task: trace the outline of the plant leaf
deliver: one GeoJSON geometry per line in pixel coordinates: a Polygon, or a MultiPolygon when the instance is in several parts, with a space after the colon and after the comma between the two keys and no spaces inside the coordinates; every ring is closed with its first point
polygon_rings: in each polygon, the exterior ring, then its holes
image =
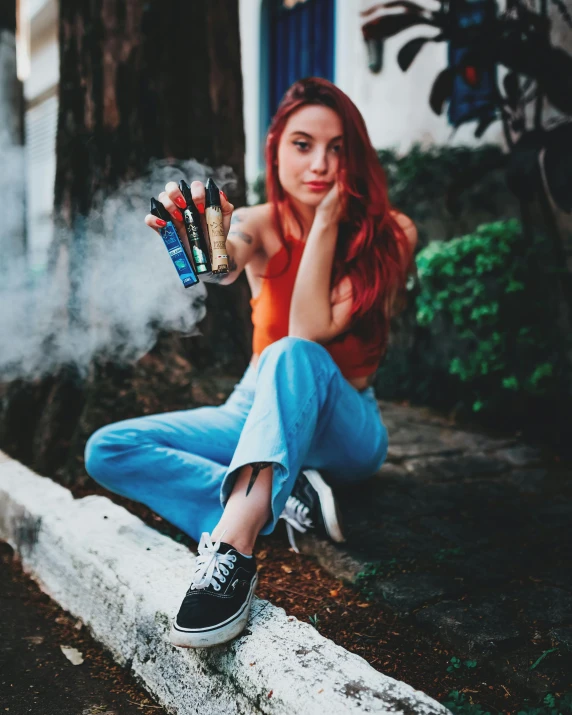
{"type": "Polygon", "coordinates": [[[405,11],[416,12],[426,12],[425,8],[409,1],[410,0],[392,0],[389,2],[377,4],[360,13],[362,17],[368,17],[380,10],[384,10],[390,8],[402,7],[405,11]]]}
{"type": "Polygon", "coordinates": [[[535,662],[530,668],[530,670],[531,670],[535,669],[546,656],[551,653],[558,650],[558,646],[548,650],[543,653],[542,654],[535,662]]]}
{"type": "Polygon", "coordinates": [[[490,124],[497,120],[497,116],[493,114],[488,114],[482,118],[479,122],[475,131],[475,138],[481,138],[486,131],[490,124]]]}
{"type": "Polygon", "coordinates": [[[62,652],[70,662],[74,665],[81,665],[84,661],[83,655],[80,651],[75,648],[67,646],[59,645],[62,652]]]}
{"type": "Polygon", "coordinates": [[[510,154],[507,170],[507,183],[511,191],[522,200],[529,201],[533,199],[541,184],[540,169],[538,159],[539,154],[543,146],[545,138],[543,131],[530,131],[523,134],[513,148],[510,154]]]}
{"type": "Polygon", "coordinates": [[[440,72],[433,84],[429,100],[430,105],[435,114],[439,115],[442,113],[444,104],[450,97],[452,92],[454,76],[454,71],[450,68],[446,68],[440,72]]]}
{"type": "Polygon", "coordinates": [[[426,43],[433,38],[416,38],[406,43],[400,50],[397,57],[397,60],[401,70],[405,72],[410,66],[419,52],[426,43]]]}
{"type": "Polygon", "coordinates": [[[366,40],[371,39],[380,39],[384,40],[397,34],[411,27],[418,25],[423,25],[438,26],[437,21],[432,18],[416,12],[408,12],[400,14],[391,14],[380,17],[364,25],[362,28],[363,35],[366,40]]]}
{"type": "Polygon", "coordinates": [[[545,93],[548,100],[561,112],[565,114],[572,114],[572,56],[560,48],[551,48],[549,52],[543,57],[544,61],[539,64],[539,70],[537,80],[541,91],[545,93]]]}
{"type": "Polygon", "coordinates": [[[512,110],[517,108],[520,94],[520,87],[517,73],[513,72],[509,72],[504,78],[503,85],[507,101],[512,110]]]}
{"type": "Polygon", "coordinates": [[[572,122],[566,122],[546,132],[544,145],[545,149],[543,160],[544,173],[548,190],[553,200],[560,209],[568,213],[572,212],[572,193],[570,189],[572,185],[572,122]]]}

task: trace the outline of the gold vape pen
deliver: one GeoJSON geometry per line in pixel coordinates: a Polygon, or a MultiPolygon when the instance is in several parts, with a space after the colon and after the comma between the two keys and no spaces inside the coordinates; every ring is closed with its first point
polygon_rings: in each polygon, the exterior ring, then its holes
{"type": "Polygon", "coordinates": [[[229,265],[224,232],[219,189],[213,180],[209,178],[206,183],[205,187],[206,195],[206,202],[205,215],[211,247],[211,253],[212,273],[215,274],[229,273],[229,265]]]}

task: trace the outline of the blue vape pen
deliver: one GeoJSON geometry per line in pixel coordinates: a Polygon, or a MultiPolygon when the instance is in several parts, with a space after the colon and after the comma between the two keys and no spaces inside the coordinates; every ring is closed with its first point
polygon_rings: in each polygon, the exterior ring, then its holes
{"type": "Polygon", "coordinates": [[[187,255],[172,222],[170,214],[165,208],[163,204],[154,198],[151,198],[151,208],[150,213],[156,217],[166,221],[166,226],[159,229],[164,242],[172,261],[185,288],[190,287],[200,282],[190,259],[187,255]]]}

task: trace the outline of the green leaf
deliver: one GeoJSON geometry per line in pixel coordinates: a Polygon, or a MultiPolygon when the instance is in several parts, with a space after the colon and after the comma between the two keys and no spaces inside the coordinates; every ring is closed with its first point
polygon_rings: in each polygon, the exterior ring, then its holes
{"type": "Polygon", "coordinates": [[[555,647],[544,652],[535,662],[530,668],[530,670],[531,670],[535,669],[544,658],[549,654],[553,652],[558,650],[558,647],[555,647]]]}
{"type": "Polygon", "coordinates": [[[512,390],[518,390],[519,386],[518,379],[514,376],[510,376],[512,377],[504,378],[502,381],[502,386],[507,389],[512,390]]]}
{"type": "Polygon", "coordinates": [[[525,286],[522,282],[514,280],[511,280],[508,285],[506,289],[506,293],[516,292],[525,290],[525,286]]]}

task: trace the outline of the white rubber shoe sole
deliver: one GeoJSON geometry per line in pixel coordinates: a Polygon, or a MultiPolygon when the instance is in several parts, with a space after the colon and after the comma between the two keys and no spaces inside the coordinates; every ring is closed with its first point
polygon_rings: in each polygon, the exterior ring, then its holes
{"type": "Polygon", "coordinates": [[[258,581],[257,573],[253,578],[248,596],[240,610],[224,622],[218,625],[200,629],[185,629],[176,625],[176,617],[172,622],[170,634],[170,642],[175,646],[185,648],[207,648],[223,644],[235,638],[243,631],[247,624],[252,600],[258,581]]]}
{"type": "Polygon", "coordinates": [[[319,496],[322,513],[326,530],[330,539],[338,543],[342,543],[346,541],[341,528],[342,521],[332,490],[317,471],[312,469],[306,469],[302,471],[319,496]]]}

